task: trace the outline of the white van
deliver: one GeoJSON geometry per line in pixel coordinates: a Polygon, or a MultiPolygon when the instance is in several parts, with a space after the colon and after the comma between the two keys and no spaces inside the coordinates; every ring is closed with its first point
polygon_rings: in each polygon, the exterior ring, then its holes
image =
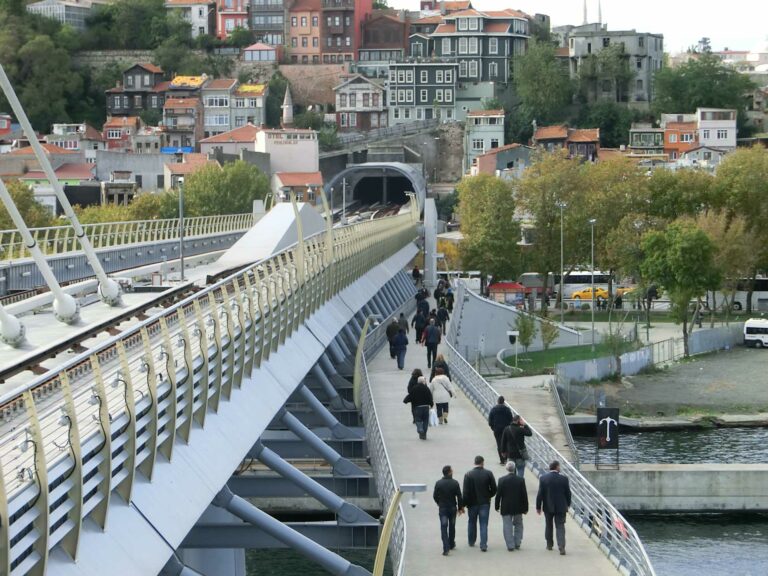
{"type": "Polygon", "coordinates": [[[747,346],[761,348],[768,347],[768,319],[758,318],[760,319],[749,319],[744,322],[744,344],[747,346]]]}

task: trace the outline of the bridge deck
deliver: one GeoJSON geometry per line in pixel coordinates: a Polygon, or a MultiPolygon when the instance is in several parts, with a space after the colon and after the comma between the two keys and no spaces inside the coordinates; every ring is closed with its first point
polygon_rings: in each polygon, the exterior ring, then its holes
{"type": "Polygon", "coordinates": [[[489,527],[489,548],[487,553],[467,546],[467,524],[464,516],[457,520],[457,547],[448,558],[442,557],[437,509],[431,497],[434,482],[440,478],[442,465],[452,464],[456,479],[461,483],[465,472],[472,467],[474,455],[480,454],[485,457],[487,466],[497,478],[507,472],[498,464],[494,439],[485,419],[461,392],[451,401],[449,425],[429,429],[427,441],[419,441],[412,420],[409,406],[402,403],[411,371],[417,367],[426,372],[426,349],[411,342],[403,371],[398,370],[386,347],[368,362],[369,376],[374,400],[397,483],[426,483],[429,493],[420,496],[420,505],[415,509],[406,506],[407,540],[405,574],[467,574],[484,572],[489,575],[506,573],[510,566],[524,566],[527,572],[551,576],[565,572],[574,575],[612,575],[618,573],[611,563],[581,529],[569,518],[566,523],[567,557],[545,550],[543,517],[535,514],[535,498],[539,483],[529,469],[525,476],[531,510],[524,518],[524,538],[522,548],[510,554],[503,543],[501,515],[492,511],[489,527]]]}

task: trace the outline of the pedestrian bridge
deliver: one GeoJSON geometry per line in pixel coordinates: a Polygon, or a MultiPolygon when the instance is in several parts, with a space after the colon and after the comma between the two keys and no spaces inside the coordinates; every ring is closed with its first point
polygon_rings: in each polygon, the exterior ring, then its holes
{"type": "MultiPolygon", "coordinates": [[[[452,370],[464,394],[454,404],[450,425],[433,432],[429,441],[417,446],[408,408],[401,404],[407,379],[379,351],[384,342],[383,327],[389,317],[412,308],[414,288],[404,271],[414,256],[418,211],[413,200],[410,209],[396,216],[328,230],[299,240],[295,245],[223,279],[60,362],[55,368],[14,389],[0,389],[0,574],[102,575],[108,565],[110,575],[179,574],[236,574],[242,567],[212,555],[213,562],[197,561],[195,572],[182,563],[193,555],[179,550],[291,546],[335,574],[369,574],[323,546],[330,530],[353,546],[376,547],[379,526],[373,517],[299,471],[286,458],[311,456],[325,461],[336,479],[364,478],[365,455],[344,453],[347,445],[365,445],[383,510],[396,494],[397,483],[423,481],[431,486],[444,463],[451,463],[458,473],[469,467],[475,452],[493,454],[493,439],[483,420],[497,393],[447,344],[452,370]],[[245,459],[262,463],[302,493],[313,495],[336,519],[324,526],[280,522],[247,502],[249,476],[242,465],[245,459]],[[337,420],[335,410],[361,408],[363,429],[337,420]],[[351,399],[344,398],[345,375],[352,376],[351,399]],[[385,321],[369,332],[372,316],[385,321]]],[[[565,465],[574,491],[574,514],[569,526],[569,572],[654,574],[636,533],[576,469],[565,465]]],[[[440,555],[437,515],[428,497],[416,511],[398,509],[389,551],[396,574],[417,574],[441,561],[441,572],[463,574],[481,564],[465,549],[444,560],[440,555]]],[[[523,554],[531,568],[563,569],[544,549],[538,520],[528,514],[523,554]]],[[[529,444],[533,458],[527,478],[531,492],[545,463],[561,456],[537,433],[529,444]]],[[[500,528],[492,524],[491,551],[482,562],[501,561],[500,528]]],[[[406,361],[416,367],[421,352],[413,345],[406,361]]]]}

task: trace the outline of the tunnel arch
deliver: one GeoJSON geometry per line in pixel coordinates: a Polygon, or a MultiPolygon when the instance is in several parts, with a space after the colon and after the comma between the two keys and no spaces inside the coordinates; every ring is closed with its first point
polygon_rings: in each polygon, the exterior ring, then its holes
{"type": "Polygon", "coordinates": [[[394,162],[376,162],[351,165],[331,179],[325,186],[325,192],[332,201],[334,209],[341,206],[341,198],[342,180],[347,179],[347,204],[356,199],[368,204],[383,200],[386,191],[388,201],[404,204],[407,199],[404,192],[409,191],[414,192],[421,212],[423,209],[427,190],[426,181],[419,168],[409,164],[394,162]]]}

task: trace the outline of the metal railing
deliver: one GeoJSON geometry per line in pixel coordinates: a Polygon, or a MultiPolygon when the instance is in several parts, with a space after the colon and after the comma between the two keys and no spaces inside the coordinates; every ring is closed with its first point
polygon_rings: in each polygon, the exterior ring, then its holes
{"type": "Polygon", "coordinates": [[[180,440],[190,443],[193,422],[204,429],[207,416],[229,398],[234,388],[258,385],[245,377],[270,357],[315,310],[374,267],[415,239],[418,211],[321,232],[224,279],[66,362],[20,389],[0,396],[0,574],[45,573],[49,550],[58,545],[74,560],[85,518],[105,530],[109,503],[114,492],[129,503],[137,471],[151,481],[159,453],[169,462],[180,440]]]}
{"type": "MultiPolygon", "coordinates": [[[[177,239],[179,230],[178,219],[163,219],[89,224],[83,225],[83,229],[95,249],[105,248],[136,243],[150,244],[162,241],[177,239]]],[[[253,226],[255,222],[253,213],[184,218],[185,237],[205,236],[227,232],[247,230],[253,226]]],[[[59,255],[79,251],[80,247],[73,226],[56,226],[30,229],[42,252],[48,255],[59,255]]],[[[18,230],[0,230],[0,260],[10,260],[31,257],[18,230]]]]}
{"type": "Polygon", "coordinates": [[[368,142],[385,139],[414,134],[419,132],[437,127],[440,121],[436,119],[430,119],[428,120],[419,120],[388,127],[373,129],[366,132],[341,133],[337,135],[341,144],[348,144],[356,142],[368,142]]]}
{"type": "Polygon", "coordinates": [[[564,408],[558,391],[555,379],[551,379],[546,383],[555,404],[562,427],[565,435],[566,443],[571,452],[572,458],[569,459],[576,469],[580,469],[580,459],[577,447],[573,438],[564,408]]]}
{"type": "MultiPolygon", "coordinates": [[[[562,472],[569,477],[572,494],[572,504],[570,512],[574,519],[620,571],[631,576],[655,576],[655,572],[643,545],[635,530],[613,505],[593,486],[539,433],[532,427],[533,435],[525,442],[531,457],[529,463],[534,473],[539,476],[548,470],[548,464],[554,460],[560,461],[562,472]]],[[[446,343],[450,350],[449,361],[452,375],[467,396],[484,416],[496,403],[499,395],[450,344],[446,343]]]]}

